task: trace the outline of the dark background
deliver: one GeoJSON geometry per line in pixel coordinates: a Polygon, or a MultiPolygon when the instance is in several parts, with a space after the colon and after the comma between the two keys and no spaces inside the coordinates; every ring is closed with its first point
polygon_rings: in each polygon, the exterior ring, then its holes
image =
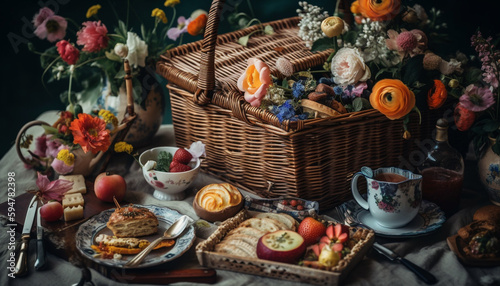
{"type": "MultiPolygon", "coordinates": [[[[1,66],[2,77],[0,112],[0,131],[1,129],[0,154],[3,156],[13,144],[18,131],[25,123],[35,119],[43,112],[49,110],[60,110],[64,108],[59,99],[60,92],[67,88],[67,79],[56,84],[49,84],[47,90],[43,87],[41,79],[43,71],[40,65],[40,57],[27,49],[26,41],[32,41],[41,52],[51,44],[47,41],[38,39],[33,33],[30,23],[41,7],[47,6],[63,17],[74,19],[79,24],[86,20],[85,13],[90,6],[100,3],[103,8],[98,12],[109,31],[116,23],[115,17],[104,12],[112,5],[118,12],[120,19],[124,19],[126,14],[126,1],[105,1],[47,0],[35,1],[19,0],[4,2],[2,21],[3,35],[2,53],[3,59],[1,66]],[[11,38],[16,38],[19,42],[13,44],[11,38]]],[[[479,0],[473,1],[440,0],[436,1],[402,1],[411,6],[416,3],[421,4],[428,12],[431,7],[436,7],[443,13],[443,17],[447,24],[450,37],[445,44],[439,46],[440,51],[434,51],[440,55],[453,54],[459,49],[469,55],[473,52],[470,48],[470,36],[479,28],[485,36],[498,34],[500,23],[496,1],[479,0]]],[[[264,22],[295,16],[298,6],[297,1],[283,0],[254,0],[252,3],[255,16],[264,22]]],[[[132,7],[130,17],[131,23],[137,23],[137,18],[152,26],[151,11],[155,8],[164,8],[170,21],[177,21],[171,18],[170,10],[164,7],[162,0],[130,0],[132,7]]],[[[177,16],[189,17],[193,10],[200,8],[208,11],[211,1],[182,0],[177,6],[177,16]]],[[[309,3],[323,7],[332,16],[336,1],[319,0],[310,0],[309,3]]],[[[246,0],[229,0],[225,3],[230,12],[237,2],[241,11],[250,14],[246,0]]],[[[166,93],[167,107],[163,122],[171,123],[170,106],[168,102],[168,93],[166,93]]],[[[232,31],[226,19],[222,19],[219,33],[232,31]]],[[[201,39],[199,37],[184,37],[185,41],[201,39]]],[[[68,27],[75,27],[69,23],[68,27]]],[[[71,34],[76,31],[67,31],[71,34]]]]}

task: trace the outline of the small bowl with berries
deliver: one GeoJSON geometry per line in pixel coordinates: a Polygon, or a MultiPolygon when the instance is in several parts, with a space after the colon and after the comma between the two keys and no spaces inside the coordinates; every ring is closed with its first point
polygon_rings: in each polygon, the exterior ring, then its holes
{"type": "Polygon", "coordinates": [[[166,146],[164,147],[157,147],[144,151],[139,157],[139,162],[142,167],[143,175],[145,179],[155,190],[153,196],[160,200],[174,201],[184,199],[185,195],[184,191],[193,183],[196,178],[200,168],[201,162],[200,156],[204,153],[204,144],[201,152],[199,148],[193,148],[194,142],[190,149],[166,146]]]}

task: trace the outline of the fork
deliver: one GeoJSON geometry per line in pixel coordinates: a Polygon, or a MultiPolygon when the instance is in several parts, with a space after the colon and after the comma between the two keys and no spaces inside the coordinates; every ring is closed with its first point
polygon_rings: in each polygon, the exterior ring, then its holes
{"type": "Polygon", "coordinates": [[[351,211],[351,210],[344,204],[336,208],[337,213],[343,222],[345,224],[352,227],[357,226],[363,227],[368,229],[372,229],[370,227],[360,222],[352,216],[351,211]]]}

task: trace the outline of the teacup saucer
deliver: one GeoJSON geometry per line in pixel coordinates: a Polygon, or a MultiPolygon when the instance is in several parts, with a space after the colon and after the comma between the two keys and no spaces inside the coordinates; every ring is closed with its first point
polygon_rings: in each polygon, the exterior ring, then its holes
{"type": "Polygon", "coordinates": [[[428,234],[439,228],[446,220],[444,213],[436,204],[423,200],[417,216],[405,226],[393,229],[384,227],[378,224],[372,216],[370,212],[360,207],[354,199],[345,203],[347,209],[351,211],[351,215],[361,223],[373,229],[377,235],[387,237],[414,237],[428,234]]]}

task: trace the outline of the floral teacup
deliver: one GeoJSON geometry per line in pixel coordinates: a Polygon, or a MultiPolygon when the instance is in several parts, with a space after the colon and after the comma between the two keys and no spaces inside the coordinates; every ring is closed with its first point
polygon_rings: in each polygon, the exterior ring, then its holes
{"type": "Polygon", "coordinates": [[[369,168],[363,167],[361,172],[356,173],[353,178],[351,184],[352,192],[355,199],[360,206],[369,211],[378,224],[387,228],[396,228],[404,226],[412,220],[417,215],[422,199],[421,186],[422,176],[409,171],[393,167],[387,168],[380,168],[373,171],[369,168]],[[366,200],[361,196],[357,187],[357,181],[360,176],[364,176],[367,181],[367,198],[366,200]]]}

